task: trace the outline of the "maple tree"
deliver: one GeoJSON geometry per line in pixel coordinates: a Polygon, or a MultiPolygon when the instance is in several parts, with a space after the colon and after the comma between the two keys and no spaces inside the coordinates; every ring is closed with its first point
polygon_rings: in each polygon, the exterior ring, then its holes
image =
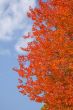
{"type": "Polygon", "coordinates": [[[34,22],[32,28],[32,36],[30,33],[29,35],[25,37],[25,39],[30,38],[34,39],[35,40],[30,43],[29,43],[27,48],[20,48],[24,51],[28,52],[28,54],[26,55],[22,55],[18,56],[18,60],[20,67],[19,69],[15,69],[13,70],[17,71],[20,77],[19,79],[19,83],[18,88],[22,94],[27,95],[30,99],[31,100],[35,100],[35,101],[40,103],[44,103],[44,106],[40,109],[43,110],[73,110],[73,0],[48,0],[45,2],[42,0],[38,0],[38,7],[34,8],[35,9],[30,8],[30,12],[28,13],[28,17],[30,17],[33,21],[34,22]],[[29,61],[31,63],[30,64],[27,68],[25,64],[25,63],[29,61]]]}

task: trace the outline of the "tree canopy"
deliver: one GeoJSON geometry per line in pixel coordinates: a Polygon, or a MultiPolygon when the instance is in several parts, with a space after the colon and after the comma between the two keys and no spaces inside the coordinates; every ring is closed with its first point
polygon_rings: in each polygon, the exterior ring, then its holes
{"type": "Polygon", "coordinates": [[[30,8],[30,12],[28,12],[28,17],[32,19],[33,21],[32,31],[32,35],[30,34],[24,39],[29,38],[31,38],[35,40],[30,43],[29,43],[27,48],[20,48],[24,51],[26,51],[29,53],[26,55],[22,55],[18,56],[18,60],[20,68],[19,69],[15,69],[15,71],[17,71],[20,77],[19,79],[19,83],[18,88],[22,94],[27,95],[30,99],[40,103],[44,103],[44,106],[40,109],[43,110],[73,110],[73,0],[46,0],[46,2],[42,0],[38,0],[38,6],[35,8],[34,9],[30,8]],[[30,63],[28,67],[26,67],[25,63],[29,61],[30,63]]]}

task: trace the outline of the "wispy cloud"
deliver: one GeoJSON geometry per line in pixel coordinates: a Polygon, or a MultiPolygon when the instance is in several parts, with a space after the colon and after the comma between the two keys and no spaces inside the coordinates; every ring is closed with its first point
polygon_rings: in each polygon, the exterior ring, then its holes
{"type": "MultiPolygon", "coordinates": [[[[21,50],[21,46],[22,47],[26,48],[27,47],[29,42],[33,41],[33,39],[32,38],[28,38],[24,39],[22,35],[18,40],[15,46],[15,50],[19,53],[24,53],[24,54],[26,53],[22,51],[24,50],[21,50]]],[[[26,25],[26,31],[24,33],[25,36],[29,35],[28,34],[29,31],[31,34],[32,28],[32,23],[30,26],[30,23],[27,27],[26,25]]]]}
{"type": "Polygon", "coordinates": [[[29,28],[30,23],[28,26],[27,23],[28,25],[28,20],[26,19],[28,19],[26,15],[29,9],[29,6],[35,7],[35,0],[0,0],[0,41],[9,41],[15,38],[14,37],[13,35],[16,33],[14,33],[16,30],[29,28]]]}
{"type": "Polygon", "coordinates": [[[33,39],[31,38],[23,39],[25,38],[20,38],[16,45],[15,44],[15,48],[18,53],[22,53],[26,54],[27,53],[22,50],[20,49],[22,48],[20,47],[25,48],[27,47],[29,42],[33,41],[33,39]]]}

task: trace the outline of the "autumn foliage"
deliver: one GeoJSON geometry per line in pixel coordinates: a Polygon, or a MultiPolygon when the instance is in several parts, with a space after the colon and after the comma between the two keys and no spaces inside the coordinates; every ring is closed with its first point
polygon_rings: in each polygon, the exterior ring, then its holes
{"type": "Polygon", "coordinates": [[[73,0],[48,0],[45,2],[42,0],[38,0],[38,5],[35,9],[31,9],[30,7],[30,12],[28,13],[28,17],[29,17],[33,20],[32,35],[30,33],[27,37],[27,38],[31,38],[35,40],[30,43],[29,43],[27,48],[20,48],[24,51],[26,51],[29,53],[26,55],[22,55],[18,57],[18,60],[20,67],[19,69],[15,69],[18,73],[20,77],[19,79],[19,83],[18,87],[21,93],[25,95],[29,96],[30,100],[33,100],[40,103],[44,103],[44,106],[40,109],[43,110],[73,110],[73,0]],[[31,63],[30,64],[27,68],[26,65],[24,63],[29,61],[31,63]]]}

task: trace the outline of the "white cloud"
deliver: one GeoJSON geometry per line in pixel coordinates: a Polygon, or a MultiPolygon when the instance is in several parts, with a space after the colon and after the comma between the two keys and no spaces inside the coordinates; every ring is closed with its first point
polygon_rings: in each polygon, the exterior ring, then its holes
{"type": "Polygon", "coordinates": [[[28,28],[29,26],[28,24],[27,26],[28,20],[26,19],[28,19],[26,15],[29,9],[29,6],[35,7],[35,0],[0,0],[0,41],[8,41],[12,40],[14,36],[13,37],[15,30],[28,28]]]}
{"type": "Polygon", "coordinates": [[[29,42],[33,41],[33,39],[32,38],[28,38],[24,39],[25,38],[20,38],[16,45],[15,46],[16,51],[19,53],[25,53],[23,54],[27,53],[20,49],[22,48],[20,47],[24,48],[22,47],[26,48],[27,47],[29,42]]]}
{"type": "MultiPolygon", "coordinates": [[[[21,51],[21,47],[22,47],[26,48],[28,45],[28,43],[33,41],[35,39],[31,38],[26,38],[25,40],[23,36],[20,38],[19,38],[15,46],[15,50],[19,53],[25,54],[26,52],[25,53],[22,49],[21,51]]],[[[26,25],[26,31],[24,32],[24,36],[28,36],[28,31],[32,36],[32,25],[28,25],[27,27],[26,25]]]]}

